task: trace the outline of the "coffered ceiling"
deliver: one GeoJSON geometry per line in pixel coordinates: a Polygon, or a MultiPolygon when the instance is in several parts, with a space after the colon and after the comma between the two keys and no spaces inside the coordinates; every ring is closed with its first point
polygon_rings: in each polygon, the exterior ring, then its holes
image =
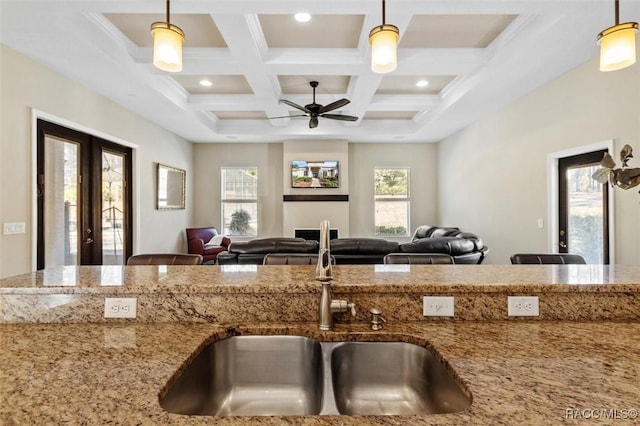
{"type": "MultiPolygon", "coordinates": [[[[149,29],[152,22],[165,20],[163,0],[58,1],[54,0],[1,0],[1,42],[37,60],[184,138],[196,142],[269,142],[306,139],[343,139],[356,142],[436,142],[598,55],[596,34],[614,23],[613,0],[387,0],[386,21],[400,28],[397,70],[383,76],[370,71],[369,29],[381,23],[381,0],[172,0],[171,22],[181,27],[186,34],[183,71],[172,75],[152,66],[152,40],[149,29]],[[312,93],[308,82],[318,80],[317,103],[327,104],[344,97],[352,101],[334,113],[360,117],[353,123],[320,118],[319,127],[310,129],[306,118],[270,118],[300,113],[278,100],[286,99],[301,105],[311,103],[312,93]],[[309,12],[313,18],[305,24],[293,20],[294,12],[309,12]],[[420,79],[429,82],[425,87],[415,86],[420,79]],[[201,79],[211,81],[210,87],[201,86],[201,79]]],[[[621,1],[621,21],[640,20],[640,0],[621,1]]]]}

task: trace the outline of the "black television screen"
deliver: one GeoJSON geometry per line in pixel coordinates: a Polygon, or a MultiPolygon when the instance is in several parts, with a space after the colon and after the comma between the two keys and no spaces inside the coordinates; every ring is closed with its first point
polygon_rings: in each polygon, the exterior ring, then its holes
{"type": "Polygon", "coordinates": [[[340,186],[339,173],[339,161],[311,161],[293,160],[291,166],[291,180],[293,188],[337,188],[340,186]]]}

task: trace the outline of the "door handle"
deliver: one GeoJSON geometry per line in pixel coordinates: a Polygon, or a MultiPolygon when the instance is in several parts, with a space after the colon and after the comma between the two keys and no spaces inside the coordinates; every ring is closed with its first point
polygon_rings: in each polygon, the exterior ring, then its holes
{"type": "Polygon", "coordinates": [[[91,238],[87,238],[84,242],[86,244],[91,244],[95,241],[91,238]]]}
{"type": "Polygon", "coordinates": [[[562,241],[560,241],[559,244],[560,247],[563,248],[567,248],[567,245],[562,241]]]}

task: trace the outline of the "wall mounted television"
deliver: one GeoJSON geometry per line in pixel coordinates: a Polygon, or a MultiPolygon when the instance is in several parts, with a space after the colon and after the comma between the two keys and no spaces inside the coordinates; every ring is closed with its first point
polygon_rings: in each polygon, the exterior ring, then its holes
{"type": "Polygon", "coordinates": [[[314,161],[294,160],[291,164],[291,184],[292,188],[339,188],[340,184],[339,171],[339,162],[324,160],[314,161]]]}

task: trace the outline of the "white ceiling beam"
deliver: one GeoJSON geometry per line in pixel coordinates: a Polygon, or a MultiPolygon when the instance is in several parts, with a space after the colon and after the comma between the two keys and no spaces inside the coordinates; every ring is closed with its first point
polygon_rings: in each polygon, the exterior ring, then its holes
{"type": "MultiPolygon", "coordinates": [[[[231,95],[200,94],[187,96],[190,109],[194,110],[209,109],[243,111],[263,110],[272,102],[270,98],[261,98],[251,94],[231,95]]],[[[440,104],[442,100],[439,95],[375,95],[366,109],[370,111],[390,111],[431,109],[440,104]]],[[[311,94],[287,94],[286,99],[304,106],[311,102],[311,94]]],[[[341,98],[348,98],[348,94],[317,94],[316,99],[319,103],[326,104],[341,98]]],[[[293,110],[293,108],[283,105],[284,110],[293,110]]],[[[343,108],[348,110],[348,105],[343,108]]]]}
{"type": "MultiPolygon", "coordinates": [[[[613,23],[613,7],[605,0],[398,0],[387,1],[387,23],[399,26],[402,36],[414,15],[514,14],[519,16],[485,49],[399,49],[399,66],[389,77],[457,76],[451,83],[438,95],[376,95],[383,76],[370,72],[368,34],[370,28],[381,23],[381,0],[327,0],[316,2],[296,0],[177,0],[171,4],[172,14],[210,14],[228,44],[228,48],[184,48],[184,75],[244,75],[254,93],[243,95],[191,95],[170,76],[151,65],[151,48],[140,48],[123,35],[103,14],[164,14],[164,3],[157,0],[0,0],[2,6],[0,41],[169,130],[196,142],[225,141],[233,138],[249,141],[271,141],[320,135],[324,138],[346,136],[353,141],[402,140],[429,141],[446,136],[597,55],[595,34],[613,23]],[[265,111],[268,116],[288,114],[291,108],[278,102],[282,97],[278,75],[351,76],[346,94],[318,95],[318,102],[325,104],[341,97],[352,100],[340,112],[361,117],[368,111],[419,111],[413,120],[360,120],[354,123],[322,120],[315,134],[308,129],[306,120],[219,120],[209,111],[265,111]],[[312,14],[364,15],[357,47],[352,49],[268,49],[257,18],[261,14],[291,14],[302,7],[312,14]]],[[[621,4],[621,19],[640,15],[640,1],[630,0],[621,4]]],[[[310,103],[309,93],[286,95],[287,99],[302,105],[310,103]]]]}
{"type": "MultiPolygon", "coordinates": [[[[264,61],[267,45],[261,30],[257,15],[244,15],[212,16],[231,52],[231,56],[236,60],[248,83],[251,87],[256,97],[268,99],[278,99],[281,91],[275,77],[266,72],[264,61]]],[[[263,109],[268,116],[277,116],[284,115],[278,103],[274,102],[263,109]]],[[[282,125],[287,124],[276,123],[273,125],[282,125]]]]}
{"type": "MultiPolygon", "coordinates": [[[[372,101],[375,94],[384,75],[370,72],[361,74],[356,78],[352,78],[350,83],[349,92],[351,99],[351,103],[346,111],[347,114],[356,116],[360,118],[358,121],[349,123],[350,126],[356,126],[361,124],[362,118],[366,112],[368,106],[372,101]],[[357,98],[352,95],[357,94],[357,98]]],[[[403,14],[400,18],[396,17],[392,19],[388,18],[385,23],[396,25],[400,32],[401,37],[406,30],[411,18],[411,14],[403,14]]],[[[364,46],[363,53],[363,61],[370,65],[370,47],[368,43],[364,46]]],[[[377,14],[366,16],[365,22],[377,22],[377,14]]],[[[362,32],[362,37],[368,37],[369,27],[363,27],[362,32]]],[[[382,23],[380,19],[377,25],[382,23]]]]}
{"type": "Polygon", "coordinates": [[[345,136],[354,135],[362,135],[372,132],[391,136],[396,135],[409,135],[414,132],[412,120],[362,120],[361,126],[355,127],[346,125],[348,122],[320,118],[318,127],[313,129],[308,129],[308,123],[309,119],[305,117],[292,119],[288,127],[274,128],[265,120],[227,120],[219,121],[217,128],[220,135],[258,135],[268,132],[273,136],[299,135],[301,133],[310,137],[321,135],[345,136]]]}

